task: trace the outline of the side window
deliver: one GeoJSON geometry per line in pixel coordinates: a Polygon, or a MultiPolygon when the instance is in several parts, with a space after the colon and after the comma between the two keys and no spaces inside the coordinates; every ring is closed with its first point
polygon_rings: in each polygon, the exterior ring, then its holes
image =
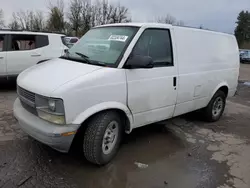
{"type": "Polygon", "coordinates": [[[44,47],[49,45],[49,40],[47,35],[36,35],[36,39],[35,44],[36,48],[39,48],[44,47]]]}
{"type": "Polygon", "coordinates": [[[11,51],[20,51],[31,50],[36,48],[35,39],[35,35],[28,35],[18,34],[14,34],[16,35],[12,35],[11,40],[11,51]]]}
{"type": "Polygon", "coordinates": [[[0,52],[4,51],[4,41],[5,35],[0,35],[0,52]]]}
{"type": "Polygon", "coordinates": [[[149,56],[153,59],[155,67],[160,66],[173,66],[173,65],[172,44],[169,30],[165,29],[148,29],[143,32],[143,33],[139,39],[133,50],[133,55],[149,56]]]}

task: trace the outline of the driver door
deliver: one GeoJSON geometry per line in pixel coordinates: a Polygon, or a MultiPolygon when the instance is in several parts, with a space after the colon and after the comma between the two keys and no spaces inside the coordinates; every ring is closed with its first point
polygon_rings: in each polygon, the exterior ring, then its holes
{"type": "Polygon", "coordinates": [[[134,118],[134,128],[142,126],[150,123],[167,119],[173,116],[174,110],[176,104],[177,94],[177,68],[173,61],[173,51],[171,39],[171,33],[169,29],[146,29],[142,34],[134,48],[131,54],[136,55],[149,56],[153,59],[154,63],[154,67],[152,68],[144,69],[140,68],[136,69],[126,69],[127,80],[128,94],[128,105],[133,114],[134,118]]]}

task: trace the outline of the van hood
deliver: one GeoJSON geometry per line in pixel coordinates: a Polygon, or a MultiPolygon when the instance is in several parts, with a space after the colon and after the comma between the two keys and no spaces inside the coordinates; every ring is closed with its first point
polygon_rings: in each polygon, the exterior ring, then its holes
{"type": "Polygon", "coordinates": [[[103,67],[77,62],[72,61],[58,58],[34,66],[22,72],[18,77],[17,81],[17,85],[29,91],[42,95],[46,96],[50,96],[52,92],[58,88],[66,83],[71,81],[79,77],[79,76],[83,76],[91,73],[95,71],[103,68],[103,67]]]}

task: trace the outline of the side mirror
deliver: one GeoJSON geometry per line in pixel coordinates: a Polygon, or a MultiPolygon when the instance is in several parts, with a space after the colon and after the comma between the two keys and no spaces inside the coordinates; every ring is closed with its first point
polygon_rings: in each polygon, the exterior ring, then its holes
{"type": "Polygon", "coordinates": [[[147,56],[135,55],[133,55],[129,57],[125,65],[125,68],[131,69],[140,68],[153,68],[154,64],[153,63],[153,59],[151,57],[147,56]]]}

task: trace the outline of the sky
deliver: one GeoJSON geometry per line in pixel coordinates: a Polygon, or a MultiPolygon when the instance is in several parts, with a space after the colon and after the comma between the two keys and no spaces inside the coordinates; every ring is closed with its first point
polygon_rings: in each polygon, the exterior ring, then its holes
{"type": "MultiPolygon", "coordinates": [[[[120,4],[126,6],[129,10],[133,21],[138,22],[151,22],[155,20],[168,14],[172,15],[177,19],[183,21],[187,26],[198,27],[201,25],[205,28],[211,29],[212,30],[230,33],[234,33],[235,23],[238,13],[242,10],[246,10],[250,11],[250,0],[108,0],[111,2],[120,2],[120,4]]],[[[20,10],[38,10],[43,11],[46,15],[49,2],[55,2],[58,0],[0,0],[1,7],[0,8],[3,9],[6,22],[11,21],[12,13],[20,10]]],[[[70,0],[64,0],[66,6],[70,0]]]]}

